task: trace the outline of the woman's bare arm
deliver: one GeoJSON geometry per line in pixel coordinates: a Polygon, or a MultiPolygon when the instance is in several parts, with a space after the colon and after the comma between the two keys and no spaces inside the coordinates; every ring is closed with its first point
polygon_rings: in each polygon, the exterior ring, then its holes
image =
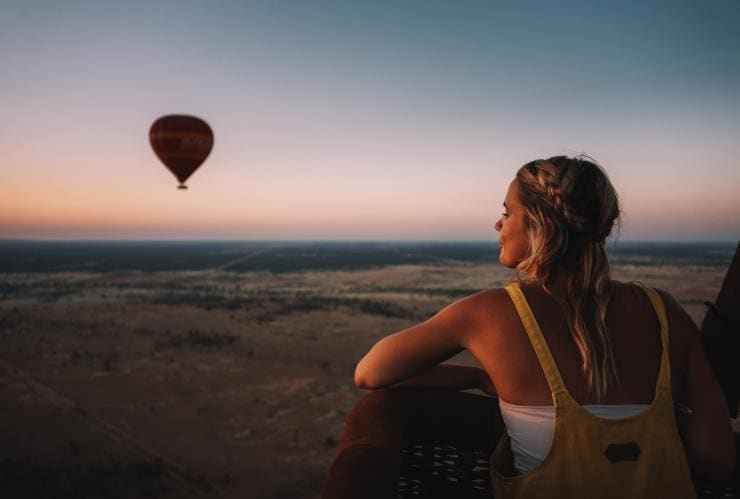
{"type": "Polygon", "coordinates": [[[677,421],[691,467],[695,475],[709,481],[720,482],[727,481],[734,470],[736,456],[730,419],[723,393],[718,383],[706,354],[696,325],[679,303],[669,294],[659,289],[665,303],[672,335],[681,335],[686,338],[689,346],[682,392],[676,397],[676,401],[687,407],[690,411],[678,412],[677,421]]]}
{"type": "MultiPolygon", "coordinates": [[[[369,389],[376,389],[394,385],[428,370],[467,348],[472,337],[483,327],[487,318],[480,312],[485,310],[483,292],[459,300],[446,307],[427,321],[385,337],[376,343],[357,365],[355,372],[355,382],[358,387],[369,389]]],[[[431,375],[438,376],[440,372],[444,374],[446,367],[439,371],[433,371],[431,375]]]]}
{"type": "Polygon", "coordinates": [[[494,389],[486,372],[479,367],[457,365],[451,364],[439,364],[402,381],[394,384],[389,387],[394,388],[423,387],[448,389],[455,390],[478,389],[490,394],[494,389]]]}

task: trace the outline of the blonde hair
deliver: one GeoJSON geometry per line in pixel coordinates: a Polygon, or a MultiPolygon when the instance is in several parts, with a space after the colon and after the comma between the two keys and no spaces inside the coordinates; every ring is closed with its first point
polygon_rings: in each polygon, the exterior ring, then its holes
{"type": "Polygon", "coordinates": [[[566,320],[582,360],[582,371],[586,377],[589,390],[601,401],[609,387],[619,382],[611,340],[606,321],[607,308],[612,295],[609,264],[604,242],[621,220],[618,196],[605,172],[588,156],[573,157],[557,156],[548,159],[530,162],[519,169],[517,175],[522,203],[525,209],[529,244],[529,254],[516,266],[516,277],[519,282],[538,283],[549,293],[556,275],[564,274],[567,292],[565,299],[558,299],[564,311],[566,320]]]}

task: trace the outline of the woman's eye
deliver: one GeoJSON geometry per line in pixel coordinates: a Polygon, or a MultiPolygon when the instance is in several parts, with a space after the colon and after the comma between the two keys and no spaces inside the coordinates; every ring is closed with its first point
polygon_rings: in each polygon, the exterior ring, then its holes
{"type": "Polygon", "coordinates": [[[508,217],[510,215],[507,213],[502,213],[503,218],[504,217],[508,217]]]}

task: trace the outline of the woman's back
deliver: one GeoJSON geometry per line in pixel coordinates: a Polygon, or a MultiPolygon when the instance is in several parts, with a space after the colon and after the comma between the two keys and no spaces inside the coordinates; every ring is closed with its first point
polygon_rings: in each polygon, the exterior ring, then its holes
{"type": "MultiPolygon", "coordinates": [[[[582,405],[601,404],[648,404],[652,401],[660,363],[661,344],[658,319],[648,298],[636,284],[613,281],[614,293],[608,309],[606,323],[610,333],[620,384],[609,390],[600,402],[590,392],[581,368],[582,359],[567,325],[563,311],[555,299],[537,286],[522,285],[521,289],[541,329],[567,388],[577,402],[582,405]]],[[[491,329],[476,339],[472,351],[491,378],[501,399],[512,404],[536,406],[553,405],[550,390],[533,348],[513,303],[504,290],[491,290],[488,298],[491,306],[491,329]]],[[[671,343],[669,352],[674,394],[680,393],[685,370],[688,347],[685,318],[677,317],[672,308],[668,307],[669,332],[671,343]]]]}
{"type": "Polygon", "coordinates": [[[674,413],[668,353],[668,328],[663,302],[654,290],[644,288],[659,318],[659,332],[662,349],[659,372],[650,406],[640,413],[628,418],[614,420],[596,417],[585,410],[572,396],[565,385],[553,356],[536,318],[518,284],[513,284],[506,288],[521,320],[545,376],[555,406],[551,447],[543,461],[533,469],[521,475],[512,441],[506,432],[491,458],[492,484],[496,495],[514,498],[555,497],[570,497],[579,494],[596,497],[657,497],[666,492],[672,497],[693,497],[691,477],[685,451],[678,433],[674,413]],[[670,478],[668,482],[658,477],[661,473],[670,478]]]}
{"type": "MultiPolygon", "coordinates": [[[[614,293],[607,312],[606,323],[610,333],[620,384],[611,388],[599,402],[590,394],[581,366],[582,361],[565,321],[564,315],[557,301],[540,288],[530,285],[522,285],[521,290],[542,332],[566,388],[579,405],[606,404],[650,404],[654,398],[662,351],[659,320],[647,296],[636,284],[613,281],[614,293]]],[[[664,304],[668,330],[672,401],[686,406],[687,410],[677,413],[677,424],[692,470],[704,479],[724,481],[734,467],[734,451],[729,417],[723,396],[703,349],[695,323],[671,295],[656,289],[664,304]]],[[[506,402],[522,406],[545,406],[554,404],[551,391],[534,349],[512,300],[504,289],[495,289],[478,294],[470,304],[470,314],[479,316],[477,322],[486,325],[469,341],[469,349],[489,375],[500,398],[506,402]]]]}

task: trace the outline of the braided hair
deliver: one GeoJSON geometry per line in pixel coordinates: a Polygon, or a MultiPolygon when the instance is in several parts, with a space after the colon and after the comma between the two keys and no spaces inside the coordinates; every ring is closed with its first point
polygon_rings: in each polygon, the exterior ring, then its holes
{"type": "Polygon", "coordinates": [[[589,156],[572,157],[556,156],[548,159],[531,161],[519,169],[517,173],[522,202],[525,208],[529,245],[529,254],[515,267],[518,282],[538,283],[549,293],[556,275],[565,274],[566,298],[557,297],[582,360],[582,370],[587,380],[589,390],[601,401],[609,387],[619,383],[610,335],[605,321],[607,309],[612,293],[609,264],[605,247],[605,240],[620,221],[620,210],[618,197],[606,173],[589,156]]]}

